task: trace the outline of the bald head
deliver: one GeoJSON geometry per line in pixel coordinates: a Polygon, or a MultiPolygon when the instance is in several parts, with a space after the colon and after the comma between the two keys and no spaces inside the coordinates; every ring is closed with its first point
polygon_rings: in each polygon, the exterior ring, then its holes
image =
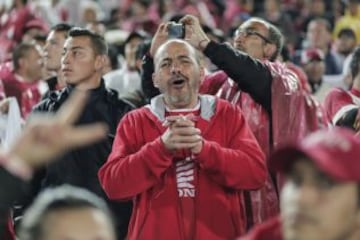
{"type": "Polygon", "coordinates": [[[188,49],[190,57],[194,58],[199,65],[201,60],[200,56],[197,50],[191,45],[187,42],[181,39],[172,39],[167,41],[159,47],[156,51],[154,57],[154,61],[155,67],[156,69],[156,63],[158,63],[161,55],[162,56],[164,52],[165,51],[166,51],[170,48],[177,45],[177,46],[182,45],[183,45],[188,49]]]}

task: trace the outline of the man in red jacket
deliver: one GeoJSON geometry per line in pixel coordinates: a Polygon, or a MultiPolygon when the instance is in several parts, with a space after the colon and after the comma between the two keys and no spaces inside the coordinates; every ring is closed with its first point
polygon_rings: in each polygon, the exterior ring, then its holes
{"type": "Polygon", "coordinates": [[[360,161],[360,137],[347,129],[335,128],[330,130],[324,130],[311,134],[298,144],[280,149],[273,154],[269,161],[270,165],[287,176],[281,195],[281,212],[280,216],[254,228],[254,230],[240,240],[320,240],[330,240],[334,239],[349,240],[360,239],[360,161]]]}
{"type": "MultiPolygon", "coordinates": [[[[241,108],[250,127],[265,154],[269,156],[270,152],[278,146],[288,142],[301,139],[310,132],[319,129],[323,124],[322,114],[319,110],[318,104],[302,89],[297,75],[282,63],[275,61],[279,54],[283,44],[283,37],[280,31],[273,25],[259,18],[252,18],[240,25],[235,34],[233,47],[228,44],[222,44],[211,41],[203,31],[197,18],[189,15],[180,20],[186,27],[186,40],[201,51],[218,67],[222,70],[206,77],[202,89],[209,93],[213,91],[213,85],[219,86],[219,79],[223,78],[223,83],[216,95],[241,108]],[[210,91],[206,90],[206,84],[210,86],[210,91]]],[[[269,174],[264,188],[257,191],[245,192],[248,228],[255,224],[262,222],[270,217],[277,215],[279,211],[276,185],[281,185],[281,181],[274,181],[276,178],[275,174],[269,174]]]]}
{"type": "Polygon", "coordinates": [[[41,95],[39,87],[39,81],[42,76],[42,58],[39,46],[33,43],[20,43],[13,52],[12,66],[9,64],[3,64],[0,68],[0,77],[4,86],[6,97],[14,97],[17,99],[21,112],[23,118],[26,118],[31,111],[33,106],[41,100],[41,95]]]}
{"type": "Polygon", "coordinates": [[[192,46],[183,40],[171,40],[164,43],[156,52],[154,59],[155,71],[153,75],[153,83],[163,94],[153,98],[150,104],[127,114],[121,121],[118,127],[112,150],[107,162],[99,171],[100,182],[110,198],[120,200],[133,199],[134,206],[128,234],[128,240],[141,239],[170,239],[175,240],[198,239],[216,240],[233,238],[244,233],[244,212],[241,207],[242,199],[241,191],[247,189],[257,189],[263,186],[266,178],[266,170],[264,156],[239,109],[225,101],[208,95],[198,95],[200,82],[204,74],[198,54],[192,46]]]}
{"type": "Polygon", "coordinates": [[[343,126],[354,130],[358,132],[360,131],[360,110],[359,112],[360,104],[360,47],[357,47],[354,52],[350,63],[351,75],[353,81],[351,89],[348,91],[339,88],[335,88],[329,92],[325,99],[324,103],[324,107],[333,125],[343,126]]]}

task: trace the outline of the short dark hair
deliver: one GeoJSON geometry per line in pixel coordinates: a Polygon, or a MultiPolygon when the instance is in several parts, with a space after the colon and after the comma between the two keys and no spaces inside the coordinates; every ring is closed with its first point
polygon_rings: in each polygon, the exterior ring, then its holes
{"type": "Polygon", "coordinates": [[[360,69],[360,47],[356,47],[356,48],[353,52],[353,53],[350,64],[350,69],[352,77],[353,80],[359,73],[360,69]]]}
{"type": "Polygon", "coordinates": [[[42,240],[44,232],[43,226],[46,221],[46,216],[53,212],[65,210],[76,210],[89,208],[99,210],[108,216],[110,223],[112,219],[111,215],[104,201],[92,193],[84,189],[67,185],[46,190],[37,197],[35,201],[26,212],[22,221],[19,235],[21,240],[42,240]]]}
{"type": "Polygon", "coordinates": [[[352,38],[356,40],[356,35],[353,29],[349,28],[344,28],[340,30],[337,36],[337,38],[340,38],[344,36],[347,37],[352,38]]]}
{"type": "Polygon", "coordinates": [[[31,42],[23,42],[16,46],[17,47],[13,50],[12,59],[13,65],[15,70],[18,70],[20,66],[20,59],[26,56],[30,50],[35,49],[36,49],[36,47],[35,43],[31,42]]]}
{"type": "Polygon", "coordinates": [[[65,38],[67,37],[68,33],[73,26],[69,24],[65,23],[58,23],[60,24],[55,24],[57,25],[52,26],[50,30],[56,32],[63,32],[65,36],[65,38]]]}
{"type": "Polygon", "coordinates": [[[89,30],[84,28],[74,27],[68,33],[68,37],[79,37],[84,36],[89,38],[93,48],[94,52],[98,55],[107,55],[108,53],[108,46],[104,38],[98,34],[94,33],[89,30]]]}

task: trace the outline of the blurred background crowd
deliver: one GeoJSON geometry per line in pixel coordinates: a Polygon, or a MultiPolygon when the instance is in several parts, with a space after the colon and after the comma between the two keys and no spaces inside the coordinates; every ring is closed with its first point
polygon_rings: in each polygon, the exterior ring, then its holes
{"type": "MultiPolygon", "coordinates": [[[[360,0],[91,0],[0,0],[0,136],[3,147],[19,134],[23,125],[34,111],[57,111],[67,98],[73,86],[77,87],[95,76],[98,84],[96,89],[116,89],[104,93],[105,98],[96,98],[95,94],[91,95],[92,105],[86,105],[84,117],[86,123],[105,119],[110,122],[108,138],[100,145],[89,147],[90,151],[75,151],[64,157],[63,166],[57,165],[54,169],[33,182],[49,179],[48,185],[73,182],[95,193],[110,202],[98,182],[97,172],[110,153],[119,120],[126,112],[145,105],[159,92],[152,86],[151,75],[154,70],[145,59],[151,59],[151,42],[162,22],[177,21],[190,14],[198,18],[203,29],[211,43],[228,43],[234,46],[235,51],[243,51],[255,60],[265,61],[265,73],[271,73],[263,84],[269,84],[267,93],[272,102],[277,97],[270,85],[276,77],[268,62],[279,62],[291,71],[281,72],[285,75],[296,75],[295,79],[300,87],[301,97],[314,104],[316,110],[325,108],[324,115],[311,112],[313,118],[327,118],[335,125],[345,125],[358,132],[360,128],[359,92],[360,32],[360,0]],[[69,32],[73,31],[72,40],[84,33],[72,27],[80,27],[92,31],[85,36],[96,41],[103,41],[90,33],[96,33],[104,38],[108,47],[104,66],[99,67],[95,64],[87,64],[78,59],[71,62],[70,52],[75,56],[76,50],[63,48],[69,32]],[[276,38],[267,30],[266,36],[257,29],[240,29],[239,25],[254,17],[261,18],[279,28],[285,39],[281,53],[274,51],[270,56],[263,53],[255,54],[257,40],[261,40],[261,46],[274,45],[280,51],[276,38]],[[331,105],[331,96],[326,100],[334,87],[349,95],[331,105]],[[353,110],[350,123],[337,124],[343,105],[345,110],[353,110]],[[71,161],[82,166],[79,171],[67,172],[66,167],[72,168],[71,161]],[[245,47],[236,42],[253,35],[259,39],[250,39],[245,47]],[[79,79],[79,84],[64,80],[66,74],[79,79]],[[306,98],[311,95],[315,98],[306,98]]],[[[267,102],[262,103],[259,114],[266,114],[266,125],[270,130],[264,130],[256,117],[256,110],[245,113],[255,134],[266,143],[263,149],[267,156],[272,149],[273,139],[268,143],[271,138],[281,137],[281,127],[275,131],[270,127],[274,118],[294,120],[293,128],[297,121],[311,125],[309,118],[300,119],[310,112],[298,113],[299,119],[293,118],[286,108],[279,112],[267,102]],[[284,118],[282,112],[289,115],[284,118]]],[[[242,100],[244,113],[248,102],[246,94],[240,97],[233,81],[225,75],[224,86],[213,92],[209,88],[207,93],[223,98],[236,105],[242,100]]],[[[25,208],[30,205],[34,195],[29,202],[15,203],[10,216],[6,216],[11,231],[15,231],[25,208]]],[[[207,52],[201,55],[207,77],[221,68],[209,60],[212,55],[215,60],[220,58],[207,52]]],[[[124,238],[127,230],[127,222],[132,208],[129,202],[118,215],[127,217],[121,224],[124,238]]],[[[324,121],[319,128],[331,125],[324,121]]],[[[97,54],[106,48],[92,50],[97,54]]],[[[72,42],[68,41],[64,46],[71,46],[72,42]]],[[[274,196],[279,193],[273,188],[274,196]]],[[[250,75],[256,72],[254,67],[250,75]]],[[[30,189],[37,193],[39,189],[30,189]]],[[[255,68],[258,61],[253,61],[255,68]]],[[[280,108],[290,103],[284,103],[280,108]]]]}
{"type": "MultiPolygon", "coordinates": [[[[1,19],[0,24],[0,61],[2,66],[0,72],[1,80],[10,67],[8,62],[14,57],[13,51],[20,42],[35,42],[39,51],[39,61],[33,61],[28,74],[29,82],[40,84],[40,93],[34,91],[24,94],[25,101],[18,98],[24,117],[30,110],[32,105],[39,100],[48,87],[41,80],[45,80],[52,76],[53,72],[43,66],[41,59],[44,55],[44,49],[47,35],[51,27],[61,22],[65,22],[74,26],[86,27],[104,36],[110,47],[108,72],[112,72],[105,77],[112,87],[110,80],[127,70],[126,77],[131,84],[126,85],[126,91],[117,82],[114,87],[120,90],[120,95],[130,95],[134,96],[133,92],[141,91],[139,76],[136,70],[141,64],[136,64],[135,59],[141,59],[141,54],[146,53],[146,49],[138,49],[141,43],[151,38],[160,22],[171,20],[178,20],[182,15],[189,14],[198,16],[207,34],[214,40],[218,42],[232,42],[235,30],[241,23],[254,16],[263,18],[278,27],[285,36],[286,43],[281,55],[282,60],[297,72],[307,89],[321,101],[332,86],[346,88],[352,85],[348,72],[349,56],[360,41],[360,17],[359,2],[355,0],[335,0],[331,1],[319,0],[214,0],[152,0],[106,0],[100,1],[92,0],[3,0],[0,4],[1,19]],[[124,50],[127,43],[128,53],[124,50]],[[137,49],[139,55],[135,57],[137,49]]],[[[209,71],[217,70],[209,63],[207,67],[209,71]]],[[[5,92],[9,91],[5,82],[5,92]]]]}

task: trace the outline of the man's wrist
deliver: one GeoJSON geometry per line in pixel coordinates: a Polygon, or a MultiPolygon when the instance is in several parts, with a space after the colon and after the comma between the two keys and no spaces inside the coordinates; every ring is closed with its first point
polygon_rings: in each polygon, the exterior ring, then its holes
{"type": "Polygon", "coordinates": [[[201,51],[204,51],[209,43],[210,43],[210,40],[208,39],[202,39],[200,42],[199,40],[198,47],[201,51]]]}

